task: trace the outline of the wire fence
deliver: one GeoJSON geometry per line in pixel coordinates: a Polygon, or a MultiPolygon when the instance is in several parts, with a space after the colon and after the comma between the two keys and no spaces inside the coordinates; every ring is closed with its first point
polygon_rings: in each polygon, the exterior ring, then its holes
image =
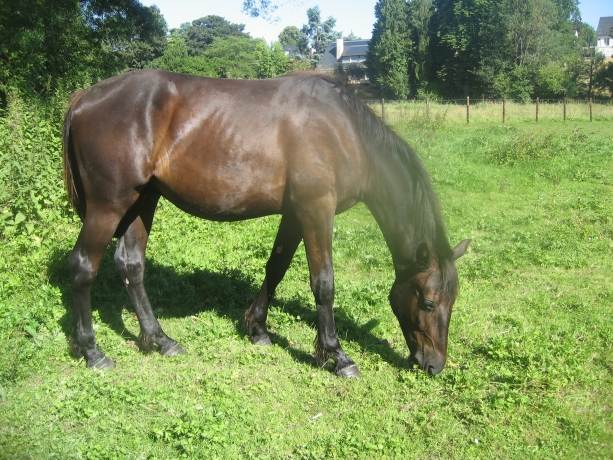
{"type": "Polygon", "coordinates": [[[582,121],[593,122],[613,120],[613,100],[575,99],[536,99],[525,101],[506,99],[473,99],[467,98],[450,100],[414,100],[404,101],[372,100],[367,101],[370,107],[388,123],[393,124],[400,121],[412,118],[420,117],[444,118],[448,121],[464,123],[477,122],[493,122],[506,123],[516,121],[532,121],[536,123],[547,120],[566,121],[582,121]]]}

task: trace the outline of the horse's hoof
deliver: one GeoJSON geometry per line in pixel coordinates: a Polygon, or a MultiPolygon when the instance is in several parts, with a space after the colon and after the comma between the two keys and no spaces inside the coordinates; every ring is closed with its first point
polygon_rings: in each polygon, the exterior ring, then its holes
{"type": "Polygon", "coordinates": [[[160,352],[163,356],[168,357],[172,357],[174,356],[186,354],[185,350],[177,343],[175,342],[174,344],[165,349],[164,348],[160,350],[160,352]]]}
{"type": "Polygon", "coordinates": [[[89,368],[99,370],[111,370],[115,368],[116,367],[116,363],[108,357],[105,356],[98,361],[94,363],[89,363],[88,361],[87,368],[89,368]]]}
{"type": "Polygon", "coordinates": [[[358,365],[353,364],[336,371],[336,375],[345,378],[357,378],[361,377],[361,374],[357,366],[358,365]]]}
{"type": "Polygon", "coordinates": [[[266,336],[252,336],[251,339],[252,344],[260,346],[271,346],[272,342],[269,336],[265,335],[266,336]]]}

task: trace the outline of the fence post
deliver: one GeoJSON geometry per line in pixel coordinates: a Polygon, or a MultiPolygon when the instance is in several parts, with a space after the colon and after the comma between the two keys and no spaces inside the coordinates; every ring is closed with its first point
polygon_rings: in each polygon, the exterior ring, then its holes
{"type": "Polygon", "coordinates": [[[469,123],[470,119],[470,98],[471,97],[467,96],[466,101],[466,114],[467,124],[469,123]]]}
{"type": "Polygon", "coordinates": [[[589,101],[589,108],[590,118],[590,122],[592,122],[592,99],[590,96],[589,101]]]}
{"type": "Polygon", "coordinates": [[[536,121],[538,124],[539,116],[539,97],[537,97],[536,100],[536,121]]]}
{"type": "Polygon", "coordinates": [[[503,125],[506,121],[506,98],[503,98],[502,113],[502,119],[503,125]]]}
{"type": "Polygon", "coordinates": [[[430,101],[428,97],[426,100],[426,106],[427,118],[431,117],[430,116],[430,101]]]}
{"type": "Polygon", "coordinates": [[[564,97],[563,102],[564,109],[563,110],[563,119],[564,123],[566,121],[567,109],[567,101],[566,97],[564,97]]]}
{"type": "Polygon", "coordinates": [[[385,121],[385,101],[383,97],[381,100],[382,114],[382,119],[384,123],[385,121]]]}

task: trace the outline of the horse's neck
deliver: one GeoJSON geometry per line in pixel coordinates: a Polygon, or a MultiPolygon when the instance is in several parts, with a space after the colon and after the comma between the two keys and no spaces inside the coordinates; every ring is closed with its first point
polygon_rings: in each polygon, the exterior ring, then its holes
{"type": "Polygon", "coordinates": [[[372,182],[372,188],[365,196],[365,203],[375,218],[381,230],[392,256],[393,262],[397,270],[407,268],[414,263],[414,258],[416,247],[420,242],[416,240],[416,234],[415,221],[420,216],[411,215],[411,207],[407,200],[413,200],[412,192],[404,187],[397,187],[398,183],[389,177],[379,177],[376,183],[372,182]]]}

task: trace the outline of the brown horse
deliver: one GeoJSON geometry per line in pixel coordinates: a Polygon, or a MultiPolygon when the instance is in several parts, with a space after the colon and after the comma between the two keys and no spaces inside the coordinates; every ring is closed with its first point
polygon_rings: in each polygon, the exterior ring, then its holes
{"type": "Polygon", "coordinates": [[[269,303],[301,240],[304,240],[318,317],[316,355],[320,363],[332,358],[336,374],[346,377],[360,376],[355,363],[340,347],[333,315],[334,281],[332,258],[332,233],[334,216],[361,201],[369,207],[380,227],[393,258],[396,276],[389,299],[410,350],[410,361],[433,376],[443,369],[446,358],[448,326],[459,283],[453,261],[465,253],[469,239],[452,248],[449,244],[436,196],[420,160],[410,147],[353,95],[327,77],[308,73],[257,81],[202,78],[154,70],[130,72],[99,83],[75,95],[69,107],[64,123],[64,172],[69,198],[83,221],[81,232],[68,258],[76,321],[71,341],[73,352],[86,358],[88,368],[109,369],[115,365],[96,345],[92,322],[90,292],[104,251],[114,236],[119,239],[114,258],[136,312],[141,328],[142,348],[152,349],[155,343],[165,357],[185,353],[179,344],[164,333],[153,313],[143,283],[146,244],[160,195],[192,215],[218,221],[233,221],[280,213],[282,217],[260,292],[243,319],[253,344],[270,344],[266,323],[269,303]]]}

